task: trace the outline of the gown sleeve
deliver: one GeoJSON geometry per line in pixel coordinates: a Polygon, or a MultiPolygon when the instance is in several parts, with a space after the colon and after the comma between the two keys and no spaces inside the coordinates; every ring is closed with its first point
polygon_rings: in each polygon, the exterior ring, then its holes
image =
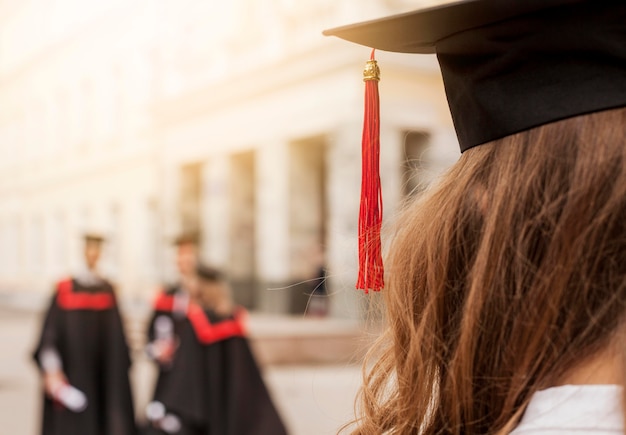
{"type": "Polygon", "coordinates": [[[61,326],[63,312],[58,306],[56,300],[57,292],[55,291],[52,297],[45,315],[38,343],[33,355],[36,363],[43,372],[51,372],[57,370],[62,370],[63,366],[62,357],[60,351],[62,345],[61,326]]]}

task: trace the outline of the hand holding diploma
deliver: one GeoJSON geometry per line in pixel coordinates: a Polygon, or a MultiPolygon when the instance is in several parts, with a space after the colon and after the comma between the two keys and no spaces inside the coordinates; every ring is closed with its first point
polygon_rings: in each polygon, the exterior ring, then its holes
{"type": "Polygon", "coordinates": [[[60,371],[49,373],[44,374],[44,387],[47,394],[55,401],[70,411],[78,413],[83,411],[86,409],[88,401],[84,393],[76,388],[69,384],[64,374],[60,371]]]}

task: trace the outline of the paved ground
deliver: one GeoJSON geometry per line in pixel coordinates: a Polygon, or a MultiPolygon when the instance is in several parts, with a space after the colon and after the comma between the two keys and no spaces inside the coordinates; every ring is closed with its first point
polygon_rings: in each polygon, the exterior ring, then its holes
{"type": "MultiPolygon", "coordinates": [[[[339,427],[351,418],[354,398],[360,379],[360,367],[353,365],[323,365],[321,366],[271,366],[265,368],[265,377],[277,404],[290,430],[292,435],[322,435],[335,433],[339,427]]],[[[39,317],[33,314],[8,311],[0,309],[0,433],[15,435],[36,435],[39,421],[39,400],[37,373],[31,361],[29,352],[38,333],[39,317]]],[[[135,386],[136,401],[143,403],[149,395],[153,376],[153,371],[150,365],[143,361],[139,361],[133,368],[133,382],[135,386]]]]}

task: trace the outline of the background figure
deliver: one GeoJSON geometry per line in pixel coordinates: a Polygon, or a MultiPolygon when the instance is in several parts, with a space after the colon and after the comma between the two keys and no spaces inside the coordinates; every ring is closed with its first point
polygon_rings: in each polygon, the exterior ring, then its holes
{"type": "Polygon", "coordinates": [[[156,300],[148,334],[149,338],[148,353],[159,365],[159,373],[153,399],[146,411],[149,426],[147,434],[212,435],[285,434],[285,429],[273,405],[244,335],[242,320],[243,310],[234,308],[228,287],[218,271],[205,267],[197,267],[197,237],[183,236],[177,239],[177,261],[181,282],[164,291],[156,300]]]}
{"type": "Polygon", "coordinates": [[[112,285],[98,273],[97,266],[101,254],[102,236],[89,234],[85,236],[85,270],[73,277],[58,282],[44,321],[40,339],[34,354],[35,360],[42,372],[44,393],[44,411],[42,429],[43,435],[128,435],[136,433],[133,408],[128,374],[130,359],[121,319],[112,285]]]}
{"type": "Polygon", "coordinates": [[[309,302],[306,313],[308,316],[317,317],[324,317],[328,314],[329,304],[329,299],[326,286],[326,270],[324,266],[320,266],[317,271],[317,276],[309,282],[311,290],[309,302]]]}
{"type": "Polygon", "coordinates": [[[195,300],[202,308],[211,312],[214,317],[219,318],[226,318],[231,317],[235,309],[230,288],[226,282],[222,272],[214,268],[199,264],[196,269],[197,277],[197,299],[195,300]]]}
{"type": "Polygon", "coordinates": [[[246,337],[244,319],[246,313],[244,309],[233,305],[227,283],[220,272],[212,268],[200,265],[198,269],[198,288],[200,304],[189,313],[198,339],[203,348],[204,374],[204,408],[209,421],[204,434],[227,434],[231,435],[270,434],[280,435],[285,434],[286,430],[268,392],[246,337]]]}
{"type": "Polygon", "coordinates": [[[198,235],[194,234],[184,234],[175,239],[176,251],[176,261],[179,277],[179,281],[165,289],[157,298],[154,305],[154,312],[149,323],[147,353],[160,367],[152,401],[148,406],[146,414],[150,426],[148,433],[158,433],[199,434],[205,417],[202,410],[199,406],[203,392],[198,378],[202,373],[201,365],[198,365],[200,349],[195,345],[196,341],[193,330],[187,318],[187,310],[192,297],[197,298],[197,276],[195,271],[197,263],[198,235]],[[167,409],[164,404],[169,405],[167,409]]]}
{"type": "Polygon", "coordinates": [[[327,276],[325,252],[321,244],[316,244],[311,253],[313,269],[313,277],[306,280],[309,287],[309,299],[305,314],[314,317],[324,317],[328,315],[330,300],[327,291],[327,276]]]}

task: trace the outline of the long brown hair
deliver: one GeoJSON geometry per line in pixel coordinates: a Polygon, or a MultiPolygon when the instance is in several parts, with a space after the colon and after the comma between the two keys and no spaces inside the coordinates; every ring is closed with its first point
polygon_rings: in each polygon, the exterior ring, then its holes
{"type": "Polygon", "coordinates": [[[379,341],[376,362],[366,373],[358,404],[358,417],[354,424],[353,434],[490,434],[510,430],[535,391],[554,385],[575,365],[606,347],[622,322],[626,308],[626,108],[569,118],[469,149],[435,187],[407,207],[397,223],[386,265],[388,273],[385,294],[387,331],[379,341]]]}

